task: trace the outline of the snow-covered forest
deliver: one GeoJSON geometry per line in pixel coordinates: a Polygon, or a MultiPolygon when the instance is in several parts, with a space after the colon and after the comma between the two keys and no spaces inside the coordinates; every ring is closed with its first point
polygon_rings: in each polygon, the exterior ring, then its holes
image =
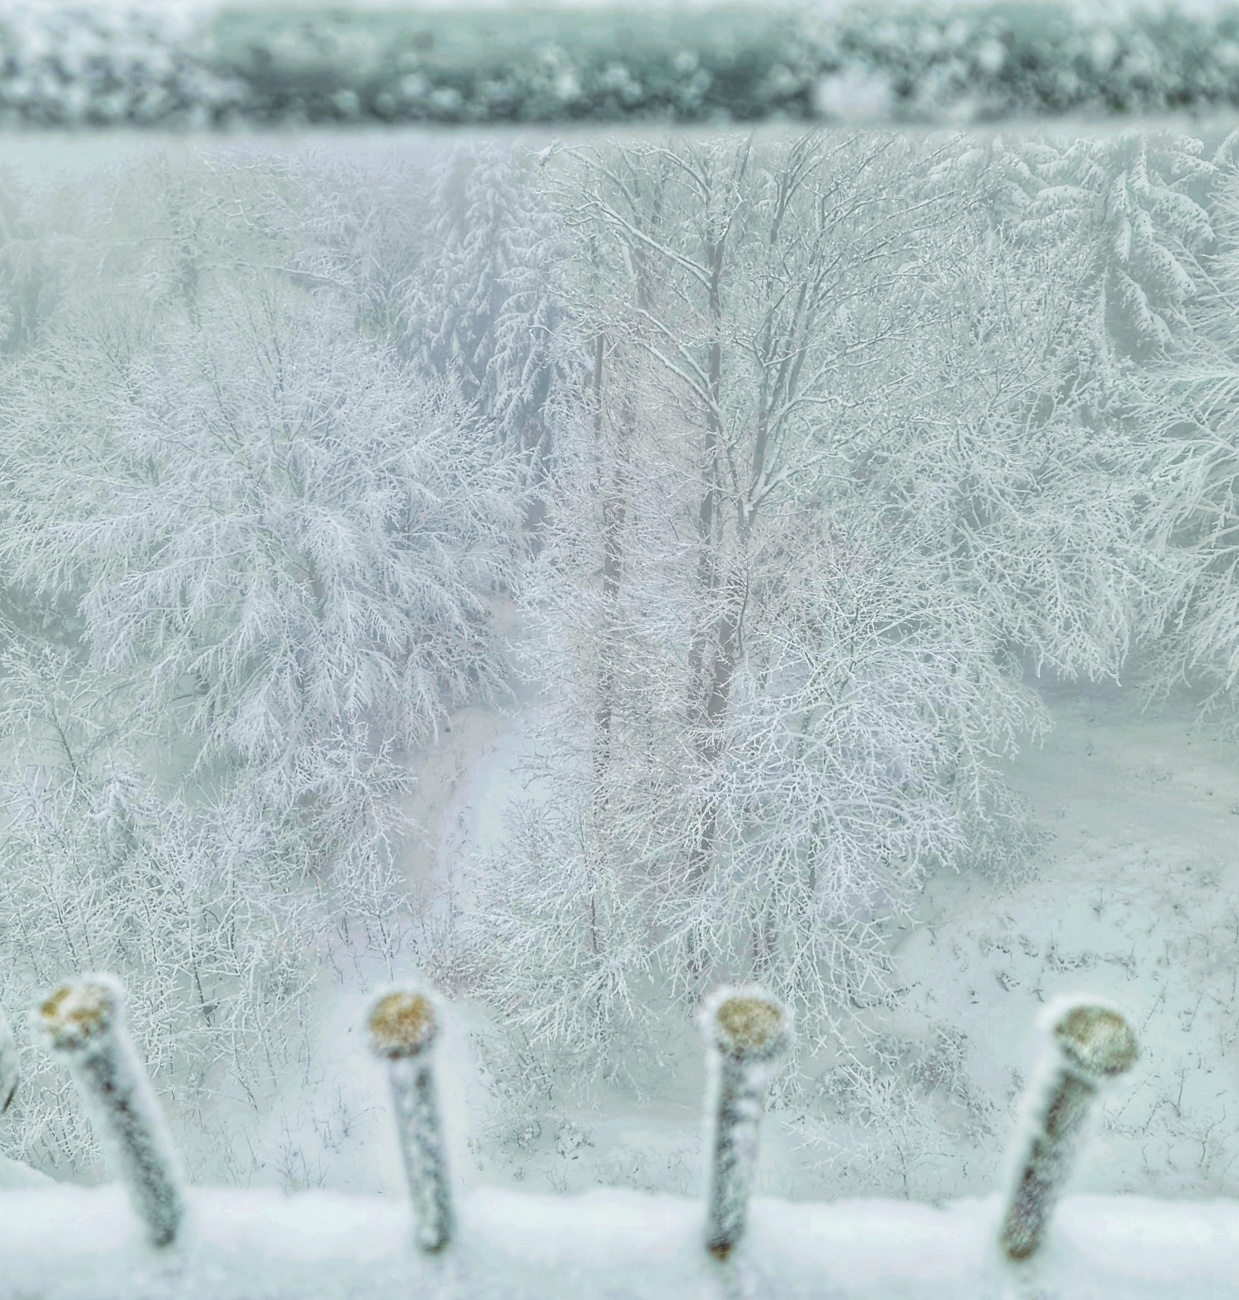
{"type": "Polygon", "coordinates": [[[0,861],[0,1002],[16,1023],[24,1079],[0,1126],[0,1152],[57,1179],[95,1182],[105,1169],[69,1077],[31,1042],[23,1013],[62,976],[109,970],[128,988],[132,1030],[196,1181],[379,1192],[401,1183],[378,1095],[349,1035],[374,982],[417,973],[454,1007],[445,1097],[459,1177],[566,1192],[600,1184],[690,1193],[701,1176],[699,999],[721,981],[757,981],[791,1008],[797,1031],[771,1097],[762,1190],[795,1197],[877,1194],[932,1199],[991,1189],[1029,1062],[1018,1055],[1038,1004],[1063,989],[1093,989],[1123,1004],[1142,1036],[1141,1069],[1108,1100],[1085,1186],[1153,1194],[1239,1194],[1236,997],[1239,759],[1239,142],[1166,133],[1011,136],[772,133],[303,149],[143,149],[86,173],[13,168],[0,175],[0,861]]]}

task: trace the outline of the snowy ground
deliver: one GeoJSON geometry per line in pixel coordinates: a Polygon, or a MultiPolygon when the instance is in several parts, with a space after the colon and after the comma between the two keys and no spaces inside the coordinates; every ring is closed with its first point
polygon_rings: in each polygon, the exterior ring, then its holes
{"type": "MultiPolygon", "coordinates": [[[[1030,1070],[1030,1028],[1041,1003],[1054,993],[1077,990],[1107,994],[1126,1010],[1141,1034],[1141,1063],[1106,1099],[1094,1147],[1075,1184],[1082,1191],[1133,1191],[1170,1196],[1239,1194],[1239,1145],[1225,1116],[1239,1114],[1239,1061],[1236,1057],[1236,959],[1239,955],[1239,863],[1232,847],[1239,817],[1239,747],[1192,733],[1187,711],[1145,716],[1109,688],[1049,687],[1045,693],[1057,725],[1044,747],[1028,750],[1014,765],[1013,779],[1053,832],[1031,881],[1004,892],[982,876],[950,877],[931,883],[897,956],[908,1002],[885,1026],[914,1053],[942,1036],[960,1044],[962,1074],[924,1084],[924,1103],[913,1123],[937,1125],[930,1140],[915,1126],[902,1150],[888,1129],[868,1159],[855,1159],[805,1141],[804,1128],[782,1112],[767,1123],[762,1191],[776,1195],[825,1196],[904,1192],[922,1199],[987,1194],[1000,1175],[1016,1102],[1030,1070]]],[[[564,1111],[568,1124],[551,1124],[506,1160],[486,1161],[482,1179],[563,1192],[601,1184],[691,1194],[698,1185],[704,1072],[696,1032],[686,1022],[682,1038],[667,1045],[674,1067],[640,1098],[610,1094],[592,1111],[564,1111]]],[[[517,786],[511,771],[528,742],[518,725],[471,711],[427,768],[441,814],[428,805],[442,865],[458,863],[462,836],[481,849],[498,842],[503,804],[517,786]]],[[[839,1145],[856,1145],[857,1130],[840,1128],[833,1132],[839,1145]]],[[[476,1105],[485,1099],[476,1084],[468,1089],[476,1105]]],[[[462,1005],[466,1023],[481,1013],[462,1005]]],[[[412,868],[424,880],[425,860],[412,868]]]]}
{"type": "MultiPolygon", "coordinates": [[[[1108,995],[1123,1007],[1140,1035],[1142,1060],[1106,1101],[1101,1135],[1075,1186],[1084,1191],[1137,1191],[1168,1196],[1237,1194],[1239,1148],[1230,1116],[1239,1115],[1236,992],[1239,950],[1239,857],[1234,850],[1239,813],[1239,754],[1233,745],[1192,733],[1184,713],[1145,718],[1110,691],[1060,689],[1049,696],[1057,726],[1043,748],[1025,753],[1017,764],[1017,783],[1057,834],[1045,851],[1038,879],[1000,898],[974,880],[943,880],[928,893],[924,924],[909,936],[900,953],[902,976],[911,988],[905,1020],[945,1018],[969,1035],[972,1071],[977,1085],[996,1103],[1009,1094],[1015,1070],[1028,1077],[1027,1028],[1042,999],[1078,988],[1108,995]]],[[[988,1181],[989,1167],[981,1162],[950,1193],[988,1181]]]]}
{"type": "Polygon", "coordinates": [[[394,1295],[433,1295],[441,1300],[667,1300],[807,1300],[828,1294],[835,1300],[1032,1300],[1235,1300],[1239,1214],[1231,1202],[1178,1206],[1137,1198],[1072,1197],[1062,1205],[1052,1235],[1032,1262],[1009,1266],[994,1247],[998,1198],[960,1202],[941,1209],[888,1201],[852,1201],[826,1206],[755,1200],[745,1240],[723,1265],[703,1250],[701,1206],[689,1200],[610,1190],[570,1199],[482,1189],[460,1200],[456,1244],[444,1255],[427,1258],[408,1248],[408,1203],[314,1191],[291,1200],[276,1194],[194,1191],[184,1239],[160,1258],[151,1256],[119,1188],[0,1193],[0,1300],[118,1300],[175,1295],[185,1300],[308,1300],[312,1297],[385,1300],[394,1295]]]}

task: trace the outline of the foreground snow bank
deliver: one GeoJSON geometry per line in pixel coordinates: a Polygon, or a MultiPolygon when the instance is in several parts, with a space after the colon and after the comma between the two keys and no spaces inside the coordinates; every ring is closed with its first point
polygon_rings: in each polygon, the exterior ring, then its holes
{"type": "Polygon", "coordinates": [[[312,1191],[289,1198],[275,1191],[191,1190],[187,1239],[170,1253],[150,1250],[120,1188],[0,1191],[0,1300],[141,1300],[148,1296],[231,1298],[404,1297],[609,1297],[720,1297],[942,1298],[1040,1295],[1070,1300],[1097,1297],[1214,1300],[1239,1296],[1239,1202],[1164,1202],[1132,1196],[1067,1198],[1058,1209],[1051,1238],[1033,1266],[1003,1264],[994,1246],[1001,1206],[998,1197],[956,1202],[941,1208],[876,1200],[815,1204],[754,1200],[747,1237],[730,1262],[719,1265],[703,1249],[704,1211],[699,1201],[610,1189],[566,1199],[481,1188],[460,1200],[458,1239],[442,1256],[421,1256],[412,1246],[409,1206],[400,1200],[312,1191]]]}

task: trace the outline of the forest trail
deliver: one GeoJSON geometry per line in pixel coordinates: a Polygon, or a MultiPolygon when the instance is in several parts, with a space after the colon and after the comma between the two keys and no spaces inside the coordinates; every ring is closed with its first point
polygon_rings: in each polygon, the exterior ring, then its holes
{"type": "Polygon", "coordinates": [[[419,782],[404,804],[404,810],[415,819],[422,835],[410,837],[402,854],[402,869],[414,897],[432,887],[442,876],[448,856],[459,850],[462,817],[468,805],[473,773],[513,728],[513,720],[495,709],[473,706],[458,710],[451,718],[451,731],[443,730],[436,744],[415,758],[409,767],[419,782]]]}
{"type": "MultiPolygon", "coordinates": [[[[528,676],[527,664],[523,672],[511,671],[506,684],[508,705],[473,705],[454,711],[435,744],[410,758],[409,769],[418,782],[402,809],[414,818],[422,833],[409,837],[399,858],[412,900],[432,898],[450,884],[459,888],[458,868],[466,846],[480,852],[501,842],[504,811],[513,794],[522,787],[516,769],[527,749],[526,728],[535,715],[541,683],[528,676]]],[[[506,654],[517,660],[530,637],[512,602],[494,600],[495,632],[506,640],[506,654]]]]}

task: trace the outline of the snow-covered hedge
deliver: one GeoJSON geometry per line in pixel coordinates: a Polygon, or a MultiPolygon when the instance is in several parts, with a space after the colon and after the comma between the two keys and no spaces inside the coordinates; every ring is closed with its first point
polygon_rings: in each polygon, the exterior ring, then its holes
{"type": "Polygon", "coordinates": [[[705,122],[776,120],[985,121],[1070,114],[1098,117],[1234,108],[1239,102],[1239,14],[1225,8],[1077,4],[832,5],[674,6],[387,5],[379,7],[180,4],[34,4],[27,0],[0,15],[0,125],[136,125],[187,127],[311,122],[588,123],[634,120],[705,122]]]}

